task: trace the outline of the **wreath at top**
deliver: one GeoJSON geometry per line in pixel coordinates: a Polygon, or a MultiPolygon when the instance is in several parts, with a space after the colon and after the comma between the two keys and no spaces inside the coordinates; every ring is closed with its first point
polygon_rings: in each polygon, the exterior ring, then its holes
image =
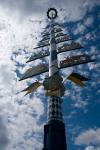
{"type": "Polygon", "coordinates": [[[47,15],[49,19],[55,19],[57,16],[57,10],[54,8],[50,8],[49,10],[48,8],[47,15]]]}

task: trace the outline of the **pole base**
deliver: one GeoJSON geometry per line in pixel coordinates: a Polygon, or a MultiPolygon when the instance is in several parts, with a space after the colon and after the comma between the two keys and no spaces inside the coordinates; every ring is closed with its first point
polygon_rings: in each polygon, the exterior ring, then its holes
{"type": "Polygon", "coordinates": [[[50,122],[44,126],[44,146],[43,150],[67,150],[66,141],[65,130],[65,126],[63,122],[57,121],[53,121],[51,122],[50,122]]]}

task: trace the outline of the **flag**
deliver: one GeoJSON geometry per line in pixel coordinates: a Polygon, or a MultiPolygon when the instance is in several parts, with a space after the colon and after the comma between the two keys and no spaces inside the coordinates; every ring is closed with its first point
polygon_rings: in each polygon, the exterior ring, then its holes
{"type": "Polygon", "coordinates": [[[75,77],[82,81],[86,81],[90,80],[90,79],[84,76],[77,73],[73,73],[71,74],[74,78],[75,77]]]}
{"type": "Polygon", "coordinates": [[[30,85],[30,86],[23,90],[21,91],[23,92],[27,91],[28,92],[24,95],[26,95],[33,92],[33,91],[37,90],[38,87],[42,85],[43,84],[37,81],[33,83],[30,85]]]}
{"type": "Polygon", "coordinates": [[[79,79],[71,74],[67,79],[68,79],[72,81],[78,85],[80,86],[84,86],[86,85],[82,82],[83,81],[79,79]]]}

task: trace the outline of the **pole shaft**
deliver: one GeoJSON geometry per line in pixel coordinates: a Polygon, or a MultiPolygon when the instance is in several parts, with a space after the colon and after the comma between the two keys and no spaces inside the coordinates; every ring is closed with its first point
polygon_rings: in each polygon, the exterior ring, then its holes
{"type": "MultiPolygon", "coordinates": [[[[48,122],[44,127],[44,146],[43,150],[67,150],[66,143],[65,126],[63,122],[62,111],[61,107],[62,101],[60,97],[60,96],[59,97],[53,96],[51,96],[48,100],[48,122]]],[[[55,74],[59,75],[58,66],[57,56],[56,47],[55,35],[54,30],[53,19],[51,19],[51,23],[50,38],[50,52],[49,69],[49,77],[54,76],[55,74]]],[[[59,95],[60,95],[60,90],[59,91],[59,95]]]]}
{"type": "MultiPolygon", "coordinates": [[[[58,66],[57,56],[56,47],[55,35],[54,28],[54,24],[52,19],[51,21],[50,36],[50,52],[49,67],[49,76],[52,76],[56,74],[59,75],[58,66]]],[[[60,97],[52,96],[51,96],[48,101],[48,122],[53,121],[51,120],[56,120],[63,121],[62,117],[62,113],[61,104],[62,102],[60,97]]],[[[59,89],[59,93],[60,95],[60,91],[59,89]]]]}

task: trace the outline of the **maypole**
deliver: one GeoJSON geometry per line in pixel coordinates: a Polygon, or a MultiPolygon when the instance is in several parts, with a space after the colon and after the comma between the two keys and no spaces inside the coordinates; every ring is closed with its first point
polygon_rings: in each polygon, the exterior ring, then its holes
{"type": "MultiPolygon", "coordinates": [[[[57,11],[55,8],[52,8],[48,9],[47,14],[49,20],[49,24],[45,30],[49,29],[49,31],[45,31],[42,35],[42,39],[34,49],[37,49],[37,52],[33,53],[33,54],[27,61],[27,63],[33,61],[44,58],[44,57],[49,56],[49,64],[40,63],[38,65],[28,69],[23,75],[20,80],[20,81],[32,77],[39,75],[46,72],[49,72],[49,76],[45,78],[42,82],[38,81],[37,81],[33,83],[28,87],[23,90],[23,92],[28,92],[25,94],[28,94],[36,91],[39,86],[43,86],[45,91],[47,92],[45,94],[48,98],[48,117],[46,125],[44,127],[44,143],[43,150],[67,150],[67,146],[65,130],[65,125],[63,120],[62,109],[62,104],[63,100],[62,97],[64,96],[65,90],[64,84],[65,80],[61,76],[59,72],[60,69],[71,67],[82,64],[93,62],[95,60],[92,60],[90,56],[86,54],[77,55],[73,56],[68,56],[63,60],[58,63],[57,55],[63,52],[71,51],[76,50],[83,48],[80,44],[80,43],[72,41],[70,37],[63,33],[63,31],[58,23],[55,22],[55,20],[58,14],[57,15],[57,11]],[[38,50],[42,48],[42,49],[43,50],[39,51],[38,50]],[[47,49],[43,48],[47,47],[47,49]]],[[[66,76],[66,80],[69,80],[73,82],[79,86],[84,87],[85,85],[85,81],[89,80],[87,77],[82,75],[77,72],[72,72],[67,78],[66,76]]]]}
{"type": "MultiPolygon", "coordinates": [[[[57,16],[57,12],[56,9],[49,9],[47,13],[48,17],[50,20],[50,50],[49,67],[49,77],[54,78],[54,77],[59,80],[59,88],[55,87],[58,89],[58,95],[56,96],[50,96],[48,103],[48,123],[45,125],[44,130],[44,146],[43,150],[66,150],[66,141],[65,130],[65,126],[63,122],[62,111],[61,106],[62,102],[61,95],[61,88],[63,88],[64,88],[62,84],[63,79],[62,78],[59,74],[58,64],[57,55],[57,49],[55,37],[54,20],[57,16]],[[61,84],[61,87],[60,86],[61,84]]],[[[52,88],[54,87],[51,87],[50,91],[57,90],[52,88]]]]}

